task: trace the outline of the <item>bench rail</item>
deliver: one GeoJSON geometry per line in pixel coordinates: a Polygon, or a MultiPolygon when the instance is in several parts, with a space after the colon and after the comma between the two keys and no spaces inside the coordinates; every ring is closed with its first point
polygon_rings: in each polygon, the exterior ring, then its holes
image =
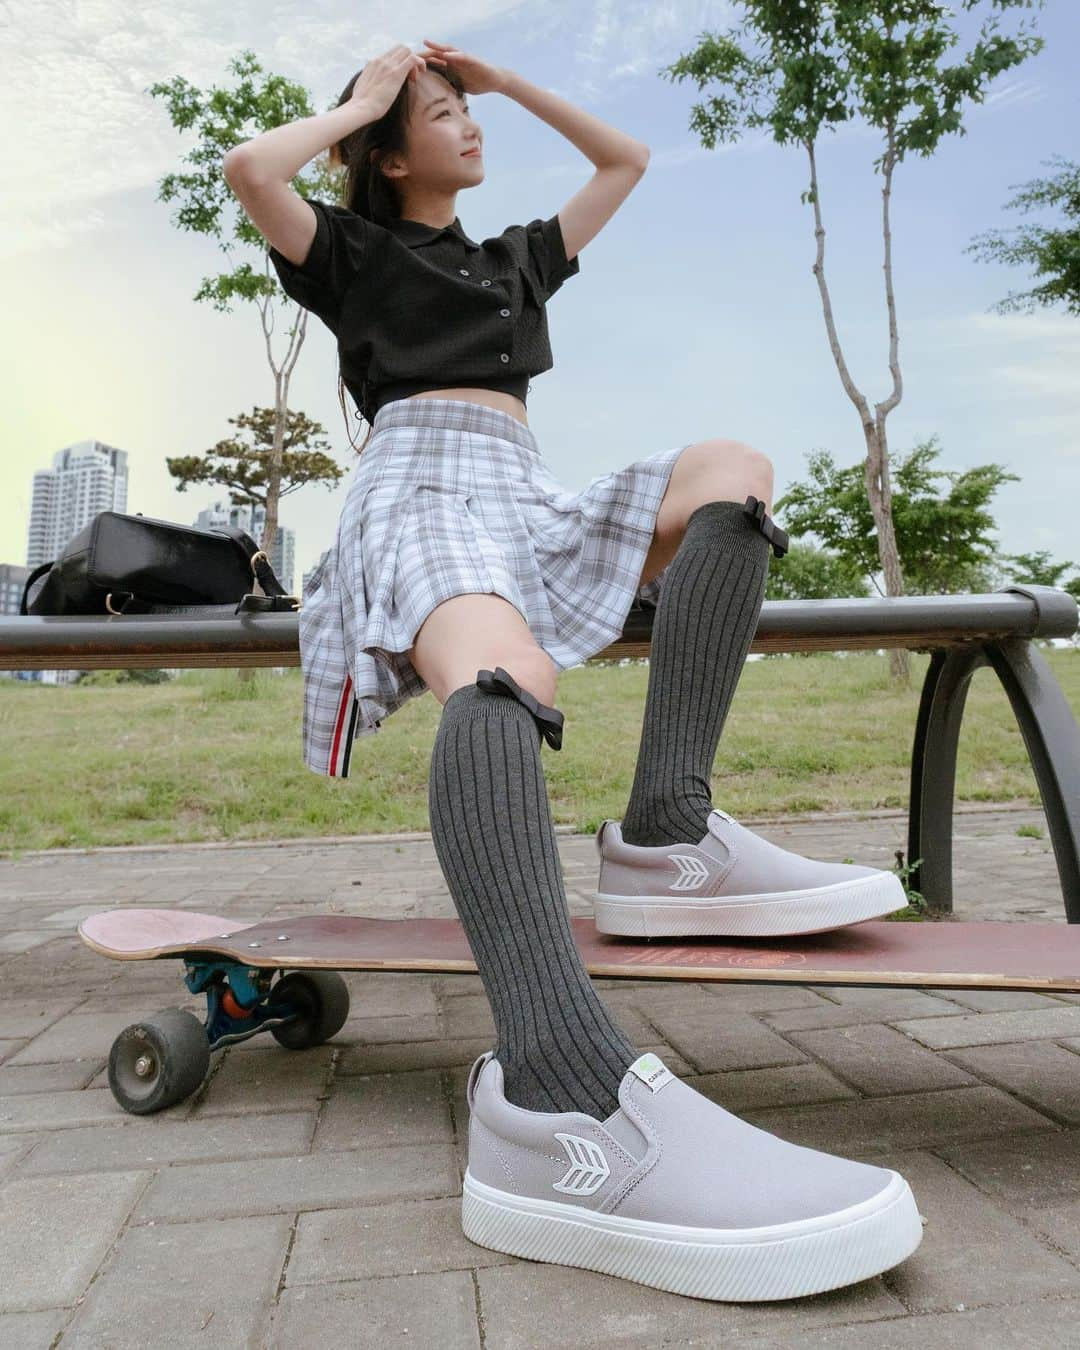
{"type": "MultiPolygon", "coordinates": [[[[1014,585],[994,593],[764,602],[751,652],[780,652],[903,648],[931,653],[915,727],[911,767],[908,836],[909,882],[938,913],[952,910],[952,824],[959,731],[971,675],[985,665],[994,670],[1006,691],[1028,751],[1047,818],[1068,921],[1080,924],[1080,728],[1054,675],[1032,640],[1071,637],[1078,631],[1078,602],[1064,590],[1038,585],[1014,585]]],[[[212,615],[0,616],[0,670],[300,666],[298,613],[233,613],[226,607],[212,615]]],[[[635,604],[629,612],[621,637],[590,660],[649,656],[654,608],[635,604]]]]}

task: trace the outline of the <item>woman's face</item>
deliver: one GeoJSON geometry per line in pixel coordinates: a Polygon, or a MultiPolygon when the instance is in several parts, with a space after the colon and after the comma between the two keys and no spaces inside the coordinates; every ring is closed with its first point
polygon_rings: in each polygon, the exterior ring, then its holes
{"type": "Polygon", "coordinates": [[[477,184],[483,179],[482,133],[469,111],[468,94],[459,95],[447,81],[430,71],[421,71],[411,84],[406,163],[408,174],[402,186],[411,179],[413,184],[448,193],[477,184]],[[478,152],[470,155],[463,153],[470,150],[478,152]]]}

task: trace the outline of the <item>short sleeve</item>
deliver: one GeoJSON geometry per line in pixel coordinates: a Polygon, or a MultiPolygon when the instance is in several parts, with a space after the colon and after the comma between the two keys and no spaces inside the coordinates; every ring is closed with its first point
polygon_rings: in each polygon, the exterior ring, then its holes
{"type": "Polygon", "coordinates": [[[343,206],[314,199],[308,199],[316,214],[316,231],[306,259],[299,266],[293,263],[271,245],[269,255],[285,293],[319,317],[336,333],[345,294],[364,266],[369,249],[372,224],[367,218],[343,206]]]}
{"type": "Polygon", "coordinates": [[[557,213],[547,219],[534,219],[524,226],[514,226],[504,233],[521,233],[525,247],[522,260],[545,301],[556,292],[566,279],[578,273],[580,265],[577,254],[571,261],[567,259],[560,221],[557,213]]]}

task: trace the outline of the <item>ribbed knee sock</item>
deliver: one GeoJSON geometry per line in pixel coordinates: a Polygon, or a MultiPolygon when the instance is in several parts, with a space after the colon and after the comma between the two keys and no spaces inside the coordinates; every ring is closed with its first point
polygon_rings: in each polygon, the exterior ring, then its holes
{"type": "Polygon", "coordinates": [[[648,683],[635,777],[621,829],[624,840],[637,845],[654,846],[680,842],[698,843],[707,831],[707,817],[712,808],[710,779],[719,739],[757,624],[764,596],[771,544],[740,502],[720,500],[703,503],[689,516],[685,533],[665,575],[653,622],[648,683]]]}
{"type": "Polygon", "coordinates": [[[618,1087],[626,1070],[639,1054],[600,1001],[573,938],[541,754],[541,732],[531,712],[514,698],[467,685],[453,691],[445,702],[433,748],[429,786],[429,814],[435,850],[463,926],[491,1007],[497,1030],[496,1056],[503,1067],[506,1099],[525,1109],[552,1112],[578,1109],[603,1120],[618,1107],[618,1087]]]}

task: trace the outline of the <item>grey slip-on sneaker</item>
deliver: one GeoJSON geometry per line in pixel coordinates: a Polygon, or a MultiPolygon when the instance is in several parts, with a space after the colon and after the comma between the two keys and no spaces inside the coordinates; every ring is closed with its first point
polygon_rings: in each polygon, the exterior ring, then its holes
{"type": "Polygon", "coordinates": [[[708,815],[706,836],[697,844],[640,846],[624,842],[619,821],[604,820],[594,838],[601,862],[594,912],[596,927],[602,933],[632,936],[789,936],[818,932],[882,916],[905,906],[908,898],[897,874],[865,866],[812,860],[780,847],[754,833],[725,812],[715,808],[708,815]]]}
{"type": "Polygon", "coordinates": [[[922,1241],[922,1223],[910,1187],[898,1173],[788,1143],[737,1118],[673,1075],[656,1055],[644,1053],[629,1067],[618,1088],[620,1105],[603,1123],[582,1112],[532,1112],[505,1100],[501,1065],[490,1050],[473,1062],[468,1079],[469,1153],[462,1194],[462,1225],[465,1236],[480,1246],[534,1260],[585,1268],[688,1296],[734,1302],[788,1299],[845,1286],[886,1271],[908,1257],[922,1241]]]}

